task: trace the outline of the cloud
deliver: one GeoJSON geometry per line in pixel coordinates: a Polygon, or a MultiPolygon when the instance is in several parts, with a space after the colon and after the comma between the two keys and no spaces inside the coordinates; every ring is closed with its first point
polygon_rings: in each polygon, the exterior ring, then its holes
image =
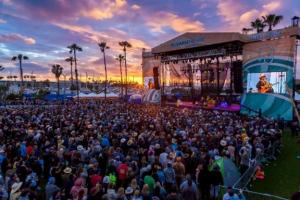
{"type": "Polygon", "coordinates": [[[266,13],[272,12],[278,10],[281,6],[281,2],[279,1],[273,1],[269,3],[262,6],[264,10],[264,12],[268,12],[266,13]]]}
{"type": "Polygon", "coordinates": [[[2,19],[0,19],[0,24],[4,24],[7,23],[6,20],[2,19]]]}
{"type": "Polygon", "coordinates": [[[256,5],[256,7],[255,8],[251,8],[246,4],[239,1],[233,0],[219,0],[217,6],[217,13],[221,18],[222,22],[223,21],[228,23],[224,25],[226,26],[220,27],[224,30],[225,29],[232,31],[240,31],[242,28],[250,25],[250,22],[257,18],[260,18],[261,16],[269,14],[280,9],[282,4],[280,0],[269,2],[271,3],[267,3],[260,5],[256,5]]]}
{"type": "Polygon", "coordinates": [[[257,9],[254,9],[250,10],[244,13],[240,16],[239,20],[241,24],[247,24],[251,21],[258,17],[259,15],[259,11],[257,9]]]}
{"type": "Polygon", "coordinates": [[[86,10],[82,11],[82,15],[89,18],[97,20],[109,19],[113,17],[115,13],[120,13],[125,6],[126,5],[126,1],[124,0],[120,0],[110,1],[104,0],[106,1],[102,1],[102,5],[98,7],[93,8],[89,10],[86,10]]]}
{"type": "Polygon", "coordinates": [[[238,18],[239,20],[239,14],[242,9],[243,5],[234,0],[229,0],[225,1],[219,0],[218,4],[217,5],[217,13],[218,15],[223,17],[222,20],[229,23],[230,25],[231,26],[237,25],[236,24],[238,18]]]}
{"type": "Polygon", "coordinates": [[[9,34],[3,35],[5,34],[0,35],[0,42],[6,43],[7,42],[16,42],[21,41],[26,44],[31,45],[35,44],[36,42],[34,38],[24,36],[20,34],[12,33],[13,34],[9,34]]]}
{"type": "Polygon", "coordinates": [[[163,29],[168,27],[179,33],[186,32],[200,32],[205,30],[204,27],[203,23],[199,21],[193,21],[185,17],[182,17],[172,13],[168,12],[158,12],[151,15],[150,14],[149,18],[146,23],[151,29],[151,30],[155,32],[164,33],[163,29]]]}
{"type": "MultiPolygon", "coordinates": [[[[88,26],[84,26],[72,25],[60,23],[55,23],[53,24],[63,29],[68,30],[74,33],[76,33],[85,38],[88,42],[92,43],[96,43],[102,41],[106,41],[111,48],[114,49],[120,49],[118,42],[124,40],[124,34],[127,34],[123,31],[121,31],[117,29],[109,29],[112,31],[110,35],[103,32],[95,31],[92,27],[88,26]],[[117,37],[121,35],[120,34],[121,32],[122,37],[117,37]],[[112,33],[114,32],[118,34],[116,34],[112,33]]],[[[135,38],[129,38],[128,40],[132,45],[135,48],[150,48],[150,46],[146,44],[147,43],[143,41],[135,38]]]]}
{"type": "Polygon", "coordinates": [[[139,5],[135,4],[131,6],[132,10],[140,10],[141,8],[139,5]]]}
{"type": "Polygon", "coordinates": [[[126,0],[91,0],[87,1],[77,0],[73,0],[71,3],[67,0],[54,0],[32,1],[20,1],[16,2],[5,0],[5,4],[19,11],[24,15],[28,16],[34,19],[53,21],[59,21],[76,20],[81,17],[84,17],[95,20],[103,20],[112,18],[116,15],[123,14],[125,10],[127,4],[126,0]]]}

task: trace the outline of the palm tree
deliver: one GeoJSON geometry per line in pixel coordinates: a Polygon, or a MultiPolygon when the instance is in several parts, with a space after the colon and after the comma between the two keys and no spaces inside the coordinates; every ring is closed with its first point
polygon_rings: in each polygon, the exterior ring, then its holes
{"type": "Polygon", "coordinates": [[[79,88],[78,77],[77,62],[76,51],[82,51],[82,48],[75,43],[72,44],[66,48],[69,48],[70,49],[69,53],[72,54],[73,52],[73,57],[75,65],[75,73],[76,82],[77,98],[78,102],[79,100],[79,88]]]}
{"type": "Polygon", "coordinates": [[[71,85],[73,85],[73,62],[74,60],[72,56],[69,57],[65,59],[66,62],[70,62],[71,70],[71,85]]]}
{"type": "Polygon", "coordinates": [[[124,54],[125,66],[125,85],[126,83],[125,88],[125,95],[127,98],[127,91],[128,89],[127,86],[128,88],[127,83],[127,63],[126,52],[126,48],[131,48],[132,46],[129,42],[125,41],[121,41],[120,43],[119,41],[119,45],[122,47],[123,47],[124,54]]]}
{"type": "Polygon", "coordinates": [[[54,74],[56,79],[57,79],[57,95],[59,95],[60,87],[60,82],[59,84],[60,79],[59,81],[61,74],[62,76],[63,66],[62,68],[59,64],[56,64],[52,65],[52,70],[51,70],[53,74],[54,74]]]}
{"type": "Polygon", "coordinates": [[[257,33],[262,32],[263,32],[264,29],[266,25],[261,19],[257,18],[255,21],[251,22],[251,27],[257,30],[257,33]]]}
{"type": "Polygon", "coordinates": [[[121,94],[123,98],[123,83],[122,68],[122,61],[124,60],[124,56],[120,54],[119,54],[117,58],[116,59],[118,62],[119,60],[120,68],[121,84],[121,94]]]}
{"type": "Polygon", "coordinates": [[[109,49],[109,48],[106,43],[107,42],[100,42],[102,43],[98,43],[98,47],[99,46],[101,51],[103,55],[104,62],[105,72],[105,89],[104,91],[105,95],[105,99],[106,101],[107,87],[107,70],[106,63],[105,50],[108,49],[109,49]]]}
{"type": "Polygon", "coordinates": [[[269,15],[263,16],[262,15],[263,21],[269,28],[268,27],[268,31],[272,31],[272,27],[274,27],[280,23],[281,20],[282,22],[283,16],[280,15],[270,14],[269,15]]]}
{"type": "MultiPolygon", "coordinates": [[[[4,67],[0,65],[0,72],[4,70],[5,68],[4,67]]],[[[0,77],[0,80],[4,78],[5,77],[0,77]]]]}
{"type": "Polygon", "coordinates": [[[19,62],[20,77],[21,81],[21,87],[23,87],[24,82],[23,77],[23,73],[22,62],[23,60],[27,60],[29,59],[28,57],[21,54],[20,54],[16,56],[14,56],[12,57],[12,61],[14,61],[18,60],[19,62]]]}

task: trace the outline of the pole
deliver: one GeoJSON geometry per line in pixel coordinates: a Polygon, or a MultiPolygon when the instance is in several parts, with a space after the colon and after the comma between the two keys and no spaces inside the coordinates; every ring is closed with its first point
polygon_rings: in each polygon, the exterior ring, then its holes
{"type": "Polygon", "coordinates": [[[230,56],[230,96],[232,96],[233,90],[233,71],[232,60],[232,56],[230,56]]]}
{"type": "Polygon", "coordinates": [[[76,54],[76,50],[74,47],[73,51],[74,49],[74,55],[75,69],[76,83],[77,97],[77,101],[79,104],[79,87],[78,76],[77,63],[76,54]]]}
{"type": "Polygon", "coordinates": [[[120,56],[119,60],[120,68],[121,82],[121,96],[123,99],[123,83],[122,70],[122,59],[120,56]]]}
{"type": "Polygon", "coordinates": [[[217,56],[217,93],[219,96],[220,92],[220,82],[219,77],[220,79],[220,74],[218,73],[220,73],[219,69],[220,71],[219,66],[219,59],[217,56]]]}
{"type": "Polygon", "coordinates": [[[105,101],[106,99],[107,95],[106,97],[107,91],[107,75],[106,60],[105,53],[105,49],[103,49],[104,62],[105,72],[105,92],[104,90],[105,96],[105,101]]]}
{"type": "Polygon", "coordinates": [[[125,98],[127,98],[128,87],[127,84],[127,63],[126,52],[126,48],[124,45],[124,52],[125,66],[125,85],[126,83],[125,88],[125,98]]]}
{"type": "Polygon", "coordinates": [[[86,73],[86,90],[87,88],[87,82],[88,76],[86,71],[86,73]]]}

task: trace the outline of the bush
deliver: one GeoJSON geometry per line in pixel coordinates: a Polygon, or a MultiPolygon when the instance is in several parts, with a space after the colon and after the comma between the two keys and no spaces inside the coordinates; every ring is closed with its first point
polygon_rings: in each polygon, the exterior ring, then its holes
{"type": "Polygon", "coordinates": [[[21,100],[22,98],[22,94],[21,93],[17,94],[15,93],[11,93],[6,96],[6,100],[10,101],[21,100]]]}
{"type": "Polygon", "coordinates": [[[43,99],[46,95],[50,93],[47,89],[39,89],[37,93],[35,94],[35,98],[38,99],[43,99]]]}

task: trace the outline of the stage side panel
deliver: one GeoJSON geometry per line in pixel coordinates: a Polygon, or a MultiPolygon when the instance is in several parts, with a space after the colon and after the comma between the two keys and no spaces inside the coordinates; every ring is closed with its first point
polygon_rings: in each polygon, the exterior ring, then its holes
{"type": "Polygon", "coordinates": [[[274,118],[283,118],[290,121],[293,117],[293,108],[291,100],[290,92],[293,91],[294,81],[294,64],[295,46],[296,42],[295,38],[287,37],[281,37],[283,38],[250,43],[245,45],[244,44],[243,55],[243,81],[244,93],[241,102],[241,113],[252,115],[256,112],[261,111],[262,116],[274,118]],[[252,110],[252,112],[248,111],[252,110]]]}

